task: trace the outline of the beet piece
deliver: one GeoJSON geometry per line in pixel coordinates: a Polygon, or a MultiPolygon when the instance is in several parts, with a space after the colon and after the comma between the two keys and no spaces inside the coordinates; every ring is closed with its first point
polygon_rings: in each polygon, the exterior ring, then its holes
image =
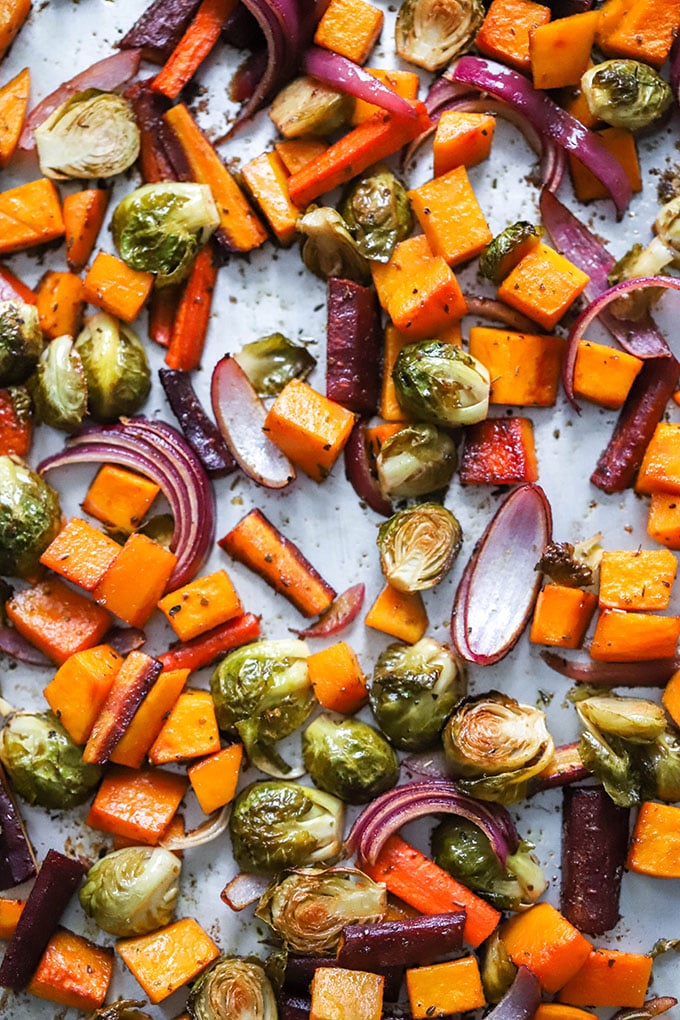
{"type": "Polygon", "coordinates": [[[57,929],[61,916],[82,879],[86,869],[80,861],[66,856],[51,848],[42,863],[35,882],[27,900],[14,934],[8,944],[0,968],[0,986],[19,991],[27,985],[36,969],[51,937],[57,929]]]}
{"type": "Polygon", "coordinates": [[[37,872],[37,868],[34,853],[28,838],[17,806],[8,783],[4,770],[0,767],[0,889],[4,890],[12,888],[35,876],[37,872]]]}
{"type": "Polygon", "coordinates": [[[600,935],[612,929],[619,919],[619,901],[621,881],[627,853],[629,824],[629,809],[616,805],[601,786],[593,787],[565,787],[563,798],[562,846],[561,869],[561,911],[568,920],[581,931],[591,935],[600,935]]]}
{"type": "Polygon", "coordinates": [[[161,135],[165,123],[163,115],[171,104],[167,97],[151,91],[148,86],[151,79],[135,83],[125,91],[124,96],[132,105],[140,131],[140,151],[139,166],[145,183],[153,183],[159,180],[179,180],[172,160],[166,151],[161,135]]]}
{"type": "Polygon", "coordinates": [[[555,20],[570,16],[575,14],[584,13],[591,10],[593,6],[594,0],[550,0],[549,6],[552,12],[552,19],[555,20]]]}
{"type": "Polygon", "coordinates": [[[152,62],[163,64],[176,47],[199,6],[201,0],[155,0],[142,14],[132,27],[117,44],[119,49],[142,49],[144,58],[152,62]]]}
{"type": "Polygon", "coordinates": [[[403,966],[378,966],[372,963],[369,968],[365,965],[360,968],[347,964],[334,957],[309,957],[290,954],[287,959],[284,981],[285,990],[298,994],[304,995],[309,993],[310,984],[316,969],[323,967],[332,967],[346,969],[363,969],[384,976],[384,1000],[391,1002],[398,1001],[403,975],[403,966]]]}
{"type": "Polygon", "coordinates": [[[189,372],[164,367],[159,370],[159,377],[171,407],[189,444],[201,461],[208,474],[213,477],[226,475],[236,470],[237,464],[217,425],[210,419],[195,393],[189,372]]]}
{"type": "Polygon", "coordinates": [[[369,414],[375,413],[379,399],[380,381],[379,363],[382,343],[379,308],[375,291],[349,280],[330,278],[328,282],[327,313],[327,351],[326,396],[354,412],[369,414]]]}
{"type": "Polygon", "coordinates": [[[461,948],[463,943],[463,930],[465,922],[465,911],[454,912],[371,924],[358,924],[345,926],[338,953],[338,963],[351,969],[364,970],[374,970],[378,967],[410,966],[428,964],[438,957],[444,956],[461,948]]]}
{"type": "Polygon", "coordinates": [[[292,995],[284,992],[278,997],[279,1015],[279,1020],[309,1020],[311,1004],[310,999],[292,995]]]}

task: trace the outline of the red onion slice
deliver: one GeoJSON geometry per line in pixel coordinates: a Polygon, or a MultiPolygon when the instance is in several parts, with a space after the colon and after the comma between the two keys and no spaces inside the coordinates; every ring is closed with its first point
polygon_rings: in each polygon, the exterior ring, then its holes
{"type": "Polygon", "coordinates": [[[344,450],[345,473],[348,480],[361,500],[377,513],[386,517],[390,517],[394,511],[391,502],[382,495],[377,479],[371,470],[365,435],[365,423],[360,420],[354,426],[344,450]]]}
{"type": "Polygon", "coordinates": [[[296,477],[295,469],[288,459],[269,439],[263,429],[267,412],[264,405],[238,362],[230,355],[226,355],[217,364],[213,372],[211,384],[211,399],[214,414],[221,432],[239,466],[252,479],[266,488],[279,489],[289,485],[296,477]]]}
{"type": "Polygon", "coordinates": [[[650,660],[642,662],[618,663],[597,662],[592,660],[578,660],[568,659],[554,652],[544,650],[540,653],[542,659],[552,670],[573,681],[599,687],[664,687],[670,678],[680,667],[680,658],[650,660]]]}
{"type": "Polygon", "coordinates": [[[353,61],[336,53],[314,46],[306,50],[302,58],[302,67],[305,73],[344,92],[389,111],[398,117],[417,118],[418,113],[414,105],[385,85],[378,79],[353,61]]]}
{"type": "Polygon", "coordinates": [[[464,658],[480,665],[493,664],[503,658],[518,641],[528,621],[540,587],[541,573],[534,569],[551,537],[552,519],[550,505],[544,492],[538,485],[525,484],[512,491],[501,505],[482,536],[466,566],[455,597],[452,620],[452,639],[457,650],[464,658]]]}
{"type": "Polygon", "coordinates": [[[271,881],[270,877],[246,872],[238,874],[226,884],[220,895],[224,903],[234,911],[238,912],[260,899],[271,881]]]}
{"type": "Polygon", "coordinates": [[[359,613],[363,605],[365,594],[365,586],[362,582],[349,588],[336,597],[332,604],[320,617],[317,622],[302,630],[290,629],[302,639],[333,636],[339,633],[352,623],[359,613]]]}
{"type": "Polygon", "coordinates": [[[55,668],[54,664],[11,626],[0,625],[0,653],[18,661],[31,665],[55,668]]]}
{"type": "Polygon", "coordinates": [[[491,1012],[487,1015],[486,1020],[531,1020],[537,1010],[541,1000],[541,993],[540,982],[533,972],[523,965],[518,969],[512,984],[504,996],[491,1012]]]}

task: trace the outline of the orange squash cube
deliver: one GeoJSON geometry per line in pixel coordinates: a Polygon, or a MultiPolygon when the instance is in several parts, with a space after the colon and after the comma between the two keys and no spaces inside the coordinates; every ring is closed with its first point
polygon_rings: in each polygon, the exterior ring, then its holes
{"type": "Polygon", "coordinates": [[[5,604],[7,616],[19,633],[58,665],[64,663],[72,654],[97,645],[113,623],[110,614],[81,593],[72,589],[55,577],[15,593],[5,604]]]}
{"type": "Polygon", "coordinates": [[[461,484],[484,484],[505,485],[538,480],[538,470],[532,420],[521,417],[489,418],[467,427],[459,471],[461,484]]]}
{"type": "Polygon", "coordinates": [[[216,753],[220,747],[220,740],[213,699],[209,691],[190,689],[180,694],[163,726],[148,753],[149,761],[155,766],[216,753]]]}
{"type": "Polygon", "coordinates": [[[195,919],[187,917],[149,934],[119,941],[116,946],[116,951],[144,990],[151,1003],[156,1004],[161,1002],[204,970],[219,954],[219,949],[195,919]]]}
{"type": "Polygon", "coordinates": [[[473,190],[465,166],[459,166],[408,193],[414,212],[428,240],[434,254],[441,256],[451,268],[468,261],[478,255],[492,239],[492,234],[473,190]]]}
{"type": "Polygon", "coordinates": [[[275,142],[275,149],[285,167],[286,171],[291,175],[295,173],[321,154],[328,148],[328,144],[320,138],[293,138],[285,139],[275,142]]]}
{"type": "Polygon", "coordinates": [[[294,378],[281,391],[268,412],[263,426],[269,437],[290,460],[310,477],[319,482],[326,478],[349,438],[355,419],[355,414],[319,393],[306,383],[294,378]]]}
{"type": "Polygon", "coordinates": [[[307,660],[310,680],[316,698],[324,708],[344,714],[352,714],[365,705],[368,699],[366,679],[355,652],[347,643],[340,641],[309,656],[307,660]]]}
{"type": "Polygon", "coordinates": [[[423,1020],[471,1011],[486,1005],[486,1000],[482,986],[479,966],[475,957],[469,956],[441,963],[406,970],[406,982],[412,1017],[416,1020],[423,1020]]]}
{"type": "Polygon", "coordinates": [[[110,645],[99,645],[71,655],[59,668],[43,692],[50,707],[77,745],[83,744],[87,741],[95,721],[106,699],[117,673],[124,660],[110,645]]]}
{"type": "Polygon", "coordinates": [[[104,1003],[113,972],[113,948],[100,946],[62,927],[52,936],[36,970],[27,987],[27,991],[35,997],[86,1012],[97,1009],[104,1003]]]}
{"type": "Polygon", "coordinates": [[[88,591],[93,591],[120,552],[120,546],[112,539],[99,530],[80,518],[72,518],[61,530],[40,557],[40,562],[45,566],[74,584],[88,591]]]}
{"type": "Polygon", "coordinates": [[[206,814],[210,814],[230,802],[235,797],[243,755],[243,745],[233,744],[220,750],[192,765],[187,770],[189,779],[202,811],[206,814]]]}
{"type": "Polygon", "coordinates": [[[156,768],[135,770],[119,766],[108,768],[92,804],[85,822],[93,828],[125,837],[141,844],[155,845],[165,832],[177,811],[188,786],[186,776],[156,768]]]}
{"type": "Polygon", "coordinates": [[[534,611],[530,633],[530,641],[534,643],[565,648],[580,648],[597,606],[597,596],[582,589],[547,583],[539,593],[534,611]]]}
{"type": "Polygon", "coordinates": [[[553,1003],[540,1003],[533,1020],[597,1020],[597,1014],[577,1007],[570,1006],[566,1004],[551,1002],[553,1003]]]}
{"type": "Polygon", "coordinates": [[[680,670],[678,670],[672,676],[667,683],[662,696],[662,704],[672,719],[676,726],[680,727],[680,670]]]}
{"type": "Polygon", "coordinates": [[[604,609],[599,614],[590,648],[591,659],[606,662],[626,662],[651,660],[659,658],[673,658],[676,653],[678,638],[680,634],[680,617],[670,617],[612,609],[604,609]]]}
{"type": "Polygon", "coordinates": [[[643,364],[642,360],[626,352],[590,341],[582,340],[579,344],[574,368],[573,387],[576,396],[615,410],[620,408],[628,395],[629,391],[643,364]]]}
{"type": "Polygon", "coordinates": [[[84,284],[84,296],[86,301],[119,318],[126,322],[132,322],[139,314],[151,292],[154,280],[153,274],[132,269],[115,255],[99,251],[85,277],[84,284]]]}
{"type": "Polygon", "coordinates": [[[591,952],[591,943],[555,908],[547,902],[541,902],[520,913],[514,915],[502,924],[499,930],[501,941],[515,966],[526,966],[536,975],[545,991],[553,993],[563,986],[573,975],[579,971],[591,952]]]}
{"type": "Polygon", "coordinates": [[[664,64],[670,52],[673,40],[680,28],[680,0],[669,0],[661,5],[655,0],[638,0],[633,4],[627,3],[619,18],[608,30],[605,41],[601,44],[604,52],[608,55],[637,60],[659,68],[664,64]]]}
{"type": "Polygon", "coordinates": [[[387,583],[365,616],[365,625],[409,643],[414,643],[424,636],[428,625],[428,618],[420,592],[407,593],[399,591],[387,583]]]}
{"type": "Polygon", "coordinates": [[[582,76],[588,67],[596,29],[599,19],[599,11],[587,11],[551,21],[534,29],[530,35],[530,58],[534,86],[538,89],[552,89],[579,84],[582,76]]]}
{"type": "Polygon", "coordinates": [[[129,536],[118,555],[93,591],[95,601],[108,609],[131,626],[143,626],[152,614],[167,585],[177,560],[175,554],[141,533],[135,533],[129,536]]]}
{"type": "Polygon", "coordinates": [[[243,610],[240,599],[226,571],[222,569],[196,579],[181,588],[167,594],[158,602],[158,606],[181,641],[186,642],[241,614],[243,610]]]}
{"type": "Polygon", "coordinates": [[[299,208],[292,203],[289,196],[287,182],[289,174],[279,154],[275,151],[262,153],[244,165],[241,170],[242,178],[252,197],[267,221],[269,226],[279,243],[283,245],[290,245],[296,236],[296,224],[300,214],[299,208]]]}
{"type": "MultiPolygon", "coordinates": [[[[642,180],[635,139],[631,132],[623,128],[609,127],[596,132],[607,150],[611,153],[622,166],[627,176],[633,192],[638,194],[642,189],[642,180]]],[[[609,198],[609,193],[604,184],[574,156],[570,155],[569,160],[570,170],[575,193],[581,202],[609,198]]]]}
{"type": "Polygon", "coordinates": [[[537,28],[551,21],[551,12],[549,7],[536,3],[531,0],[493,0],[475,40],[476,45],[480,52],[489,57],[496,58],[518,70],[528,73],[531,71],[530,36],[537,28]]]}
{"type": "Polygon", "coordinates": [[[545,329],[552,330],[587,285],[589,278],[583,271],[553,249],[540,242],[521,260],[500,285],[497,292],[499,298],[537,322],[545,329]]]}
{"type": "Polygon", "coordinates": [[[365,63],[379,36],[383,25],[384,15],[380,9],[365,0],[331,0],[318,24],[313,41],[318,45],[331,50],[359,64],[365,63]]]}
{"type": "Polygon", "coordinates": [[[661,422],[656,427],[651,440],[647,447],[640,467],[635,485],[635,492],[648,494],[658,492],[680,494],[680,424],[661,422]]]}
{"type": "Polygon", "coordinates": [[[680,878],[680,807],[664,803],[644,802],[641,806],[636,819],[625,867],[630,871],[659,878],[680,878]]]}
{"type": "Polygon", "coordinates": [[[677,495],[660,492],[651,495],[647,526],[647,531],[651,538],[670,549],[680,550],[680,499],[677,495]]]}
{"type": "Polygon", "coordinates": [[[3,896],[0,900],[0,939],[8,940],[12,938],[25,905],[26,900],[12,899],[3,896]]]}
{"type": "Polygon", "coordinates": [[[459,166],[471,167],[488,158],[493,140],[495,125],[495,118],[489,114],[471,113],[452,110],[443,112],[438,122],[433,142],[434,174],[436,178],[459,166]]]}
{"type": "MultiPolygon", "coordinates": [[[[23,249],[43,244],[64,236],[65,229],[58,190],[53,181],[46,178],[40,178],[0,193],[0,255],[8,254],[23,249]]],[[[5,3],[0,8],[0,53],[2,50],[3,15],[12,7],[5,3]]]]}
{"type": "Polygon", "coordinates": [[[108,529],[129,534],[138,528],[160,490],[160,485],[127,469],[106,463],[99,471],[91,484],[81,505],[83,511],[102,522],[108,529]]]}
{"type": "MultiPolygon", "coordinates": [[[[400,70],[389,70],[366,68],[365,70],[401,97],[412,101],[417,99],[420,83],[419,77],[415,72],[400,70]]],[[[356,99],[350,123],[355,126],[367,120],[380,110],[376,105],[360,99],[356,99]]]]}
{"type": "Polygon", "coordinates": [[[662,610],[668,607],[678,564],[674,554],[666,550],[604,550],[600,565],[599,606],[609,608],[631,610],[662,610]]]}
{"type": "Polygon", "coordinates": [[[490,403],[523,406],[553,406],[557,396],[562,358],[565,350],[565,342],[561,337],[537,335],[483,327],[471,327],[469,337],[469,352],[485,365],[491,378],[490,403]]]}
{"type": "Polygon", "coordinates": [[[584,962],[582,966],[558,991],[558,1001],[572,1004],[599,1007],[622,1007],[640,1008],[644,1005],[653,963],[653,957],[641,954],[621,952],[613,949],[594,948],[584,962]]]}
{"type": "Polygon", "coordinates": [[[380,1020],[382,1009],[384,977],[373,973],[332,967],[322,967],[315,971],[311,986],[310,1020],[380,1020]]]}

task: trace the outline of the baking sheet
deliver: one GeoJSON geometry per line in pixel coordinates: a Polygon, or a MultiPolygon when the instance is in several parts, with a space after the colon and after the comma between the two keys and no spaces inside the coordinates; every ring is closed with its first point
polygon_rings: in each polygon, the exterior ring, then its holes
{"type": "MultiPolygon", "coordinates": [[[[382,586],[375,541],[379,517],[360,506],[339,465],[321,486],[301,475],[287,491],[271,493],[238,474],[216,482],[219,538],[252,507],[259,506],[339,591],[358,580],[366,583],[368,608],[382,586]]],[[[319,363],[309,382],[324,390],[325,285],[303,269],[296,246],[285,252],[267,243],[261,250],[234,261],[220,272],[205,356],[195,386],[208,407],[210,373],[219,356],[276,330],[308,343],[319,363]]],[[[527,409],[535,428],[541,482],[553,507],[555,538],[574,542],[601,531],[605,548],[651,547],[645,528],[647,501],[629,492],[608,497],[589,485],[588,476],[614,424],[616,413],[586,405],[578,418],[561,397],[555,409],[527,409]]],[[[2,67],[2,82],[28,64],[32,72],[32,105],[75,72],[104,57],[145,6],[144,0],[59,0],[36,5],[2,67]]],[[[227,839],[185,854],[178,916],[194,915],[226,953],[265,952],[262,926],[253,923],[251,910],[235,916],[222,904],[218,893],[235,871],[227,839]]],[[[493,233],[520,217],[536,221],[538,191],[528,178],[536,159],[518,132],[499,121],[491,159],[469,173],[493,233]]],[[[574,708],[564,700],[569,683],[547,669],[525,636],[508,657],[494,667],[469,669],[470,691],[498,688],[543,708],[557,744],[577,736],[574,708]]],[[[644,193],[635,197],[621,224],[615,224],[609,202],[594,203],[587,210],[587,221],[618,257],[636,240],[646,242],[656,211],[657,176],[677,163],[678,113],[662,129],[641,141],[644,193]]],[[[623,880],[622,918],[613,933],[597,942],[625,950],[648,951],[659,938],[680,938],[676,900],[680,883],[627,874],[623,880]]],[[[472,547],[496,509],[502,493],[488,486],[462,488],[455,479],[445,500],[464,526],[464,548],[451,574],[436,590],[425,593],[431,636],[446,643],[454,590],[472,547]]],[[[50,847],[95,857],[111,840],[84,827],[85,807],[61,814],[24,808],[28,829],[40,860],[50,847]]],[[[513,809],[523,835],[533,841],[550,883],[547,899],[559,903],[560,793],[553,791],[513,809]]],[[[262,614],[263,636],[282,639],[303,622],[297,612],[245,569],[216,549],[204,570],[227,567],[247,609],[262,614]]],[[[226,96],[230,77],[243,55],[224,47],[205,64],[194,109],[202,126],[215,137],[222,134],[235,109],[226,96]]],[[[41,693],[52,671],[2,663],[2,694],[12,703],[23,708],[45,708],[41,693]]],[[[261,152],[274,136],[265,112],[220,149],[236,165],[261,152]]],[[[0,999],[0,1015],[8,1020],[35,1020],[64,1014],[60,1007],[11,992],[0,999]]],[[[52,474],[66,513],[75,515],[94,471],[76,468],[52,474]]],[[[364,627],[360,617],[342,636],[355,648],[366,673],[390,639],[364,627]]],[[[65,269],[63,248],[10,260],[28,284],[36,284],[44,269],[65,269]]],[[[669,952],[655,963],[652,992],[680,996],[679,956],[669,952]]],[[[383,35],[370,60],[371,66],[397,67],[391,38],[395,6],[376,0],[387,16],[383,35]]],[[[32,157],[19,156],[0,176],[2,188],[39,176],[32,157]]],[[[104,944],[114,941],[88,921],[75,901],[63,919],[66,925],[104,944]]],[[[118,959],[110,996],[139,996],[140,989],[118,959]]],[[[50,429],[40,428],[31,462],[60,447],[63,437],[50,429]]],[[[160,652],[174,639],[169,627],[157,620],[149,630],[148,650],[160,652]]],[[[408,180],[417,184],[432,176],[431,146],[425,146],[408,180]]],[[[173,421],[159,385],[155,384],[144,413],[173,421]]],[[[186,993],[182,991],[148,1011],[155,1017],[173,1017],[182,1010],[186,993]]],[[[471,267],[458,274],[467,293],[487,293],[471,267]]],[[[111,205],[138,182],[133,174],[117,182],[111,205]]],[[[672,294],[658,320],[670,327],[674,300],[672,294]]],[[[199,823],[199,812],[187,797],[187,825],[199,823]]],[[[148,345],[154,372],[162,363],[162,352],[148,345]]],[[[192,685],[207,686],[209,670],[192,676],[192,685]]],[[[426,847],[423,829],[405,834],[426,847]]],[[[102,231],[100,246],[113,251],[109,233],[102,231]]],[[[570,203],[571,187],[566,180],[559,196],[570,203]]],[[[680,613],[680,594],[674,595],[670,611],[680,613]]],[[[243,784],[255,778],[253,770],[243,776],[243,784]]],[[[424,73],[422,98],[430,78],[424,73]]],[[[680,1017],[680,1006],[668,1016],[680,1017]]]]}

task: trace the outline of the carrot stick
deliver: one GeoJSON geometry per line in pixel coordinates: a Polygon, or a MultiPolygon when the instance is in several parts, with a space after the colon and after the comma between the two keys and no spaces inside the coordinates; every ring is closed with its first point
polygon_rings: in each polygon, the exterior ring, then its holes
{"type": "Polygon", "coordinates": [[[37,295],[12,272],[5,266],[0,263],[0,301],[11,300],[20,300],[33,305],[37,304],[37,295]]]}
{"type": "Polygon", "coordinates": [[[150,339],[162,347],[169,348],[172,336],[174,323],[181,293],[181,289],[175,285],[152,290],[149,308],[148,331],[150,339]]]}
{"type": "Polygon", "coordinates": [[[191,641],[181,644],[158,656],[165,671],[184,669],[196,670],[211,663],[215,659],[230,650],[257,639],[260,633],[260,619],[252,613],[246,613],[191,641]]]}
{"type": "Polygon", "coordinates": [[[84,268],[92,253],[107,210],[110,194],[107,189],[98,188],[80,191],[66,196],[63,202],[67,262],[72,272],[78,272],[84,268]]]}
{"type": "Polygon", "coordinates": [[[397,836],[392,836],[386,842],[375,864],[361,863],[362,870],[376,881],[385,883],[389,891],[424,914],[439,914],[454,911],[462,907],[467,912],[463,935],[465,941],[476,948],[496,927],[500,919],[500,912],[456,880],[431,860],[397,836]]]}
{"type": "Polygon", "coordinates": [[[213,248],[209,243],[198,253],[178,305],[169,346],[165,361],[170,368],[188,371],[195,369],[199,366],[205,342],[218,267],[215,262],[213,248]]]}
{"type": "Polygon", "coordinates": [[[223,24],[237,6],[237,0],[203,0],[196,14],[173,52],[151,85],[152,90],[163,94],[172,99],[176,99],[182,89],[191,79],[200,65],[218,41],[223,24]]]}

